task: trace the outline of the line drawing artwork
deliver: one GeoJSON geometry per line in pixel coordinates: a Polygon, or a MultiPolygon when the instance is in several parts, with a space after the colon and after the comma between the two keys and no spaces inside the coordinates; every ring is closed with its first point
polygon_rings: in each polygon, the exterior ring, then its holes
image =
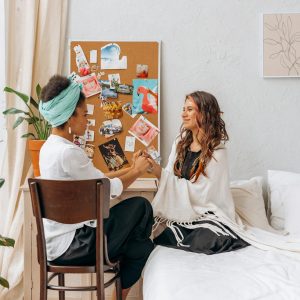
{"type": "Polygon", "coordinates": [[[264,44],[264,76],[280,76],[295,77],[300,76],[300,14],[268,14],[263,16],[263,30],[264,36],[263,40],[264,44]]]}

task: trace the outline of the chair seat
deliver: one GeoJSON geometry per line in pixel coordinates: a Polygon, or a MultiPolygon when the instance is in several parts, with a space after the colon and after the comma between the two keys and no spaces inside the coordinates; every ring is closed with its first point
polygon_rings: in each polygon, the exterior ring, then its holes
{"type": "MultiPolygon", "coordinates": [[[[59,273],[96,273],[96,267],[95,265],[91,266],[73,266],[57,265],[52,263],[48,261],[47,264],[47,270],[48,272],[59,273]]],[[[107,265],[104,265],[104,272],[111,271],[109,270],[113,271],[115,269],[107,265]]]]}

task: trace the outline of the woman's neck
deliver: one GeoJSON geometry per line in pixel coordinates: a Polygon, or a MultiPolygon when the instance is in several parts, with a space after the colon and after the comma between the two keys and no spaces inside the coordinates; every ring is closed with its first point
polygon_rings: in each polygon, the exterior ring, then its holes
{"type": "Polygon", "coordinates": [[[68,130],[55,128],[52,128],[52,133],[53,135],[57,135],[66,139],[72,142],[73,142],[73,134],[69,134],[68,130]]]}
{"type": "Polygon", "coordinates": [[[203,133],[202,133],[197,129],[192,131],[193,139],[192,143],[190,145],[190,151],[195,152],[197,152],[201,150],[201,146],[200,141],[203,135],[203,133]]]}

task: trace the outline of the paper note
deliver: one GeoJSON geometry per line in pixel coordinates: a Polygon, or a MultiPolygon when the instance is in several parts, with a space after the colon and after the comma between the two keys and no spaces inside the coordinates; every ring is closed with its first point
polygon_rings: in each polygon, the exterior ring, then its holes
{"type": "Polygon", "coordinates": [[[97,50],[91,50],[90,53],[90,63],[97,63],[97,50]]]}
{"type": "Polygon", "coordinates": [[[94,105],[90,104],[87,104],[87,114],[93,115],[94,109],[94,105]]]}
{"type": "Polygon", "coordinates": [[[135,146],[135,138],[130,136],[126,136],[125,143],[125,151],[132,152],[134,152],[135,146]]]}

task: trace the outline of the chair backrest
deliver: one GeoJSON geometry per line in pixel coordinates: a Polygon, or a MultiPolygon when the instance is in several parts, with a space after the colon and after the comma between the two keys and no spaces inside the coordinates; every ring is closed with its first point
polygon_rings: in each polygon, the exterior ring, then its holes
{"type": "Polygon", "coordinates": [[[36,217],[37,233],[38,259],[42,269],[46,272],[47,259],[45,238],[44,233],[44,228],[42,219],[45,218],[61,223],[70,224],[79,223],[84,221],[97,219],[96,242],[96,249],[98,249],[96,256],[96,263],[102,270],[103,266],[104,232],[103,218],[108,218],[109,214],[110,188],[110,182],[108,178],[85,180],[76,180],[72,181],[66,180],[49,180],[37,178],[28,179],[34,216],[36,217]]]}
{"type": "Polygon", "coordinates": [[[28,181],[31,195],[34,215],[36,216],[37,210],[39,208],[42,217],[62,223],[71,224],[93,219],[97,219],[97,205],[101,205],[103,209],[103,218],[107,218],[109,216],[110,184],[109,180],[107,178],[86,180],[76,180],[72,181],[66,180],[48,180],[36,178],[30,178],[28,181]],[[35,205],[40,207],[34,208],[35,205]]]}

